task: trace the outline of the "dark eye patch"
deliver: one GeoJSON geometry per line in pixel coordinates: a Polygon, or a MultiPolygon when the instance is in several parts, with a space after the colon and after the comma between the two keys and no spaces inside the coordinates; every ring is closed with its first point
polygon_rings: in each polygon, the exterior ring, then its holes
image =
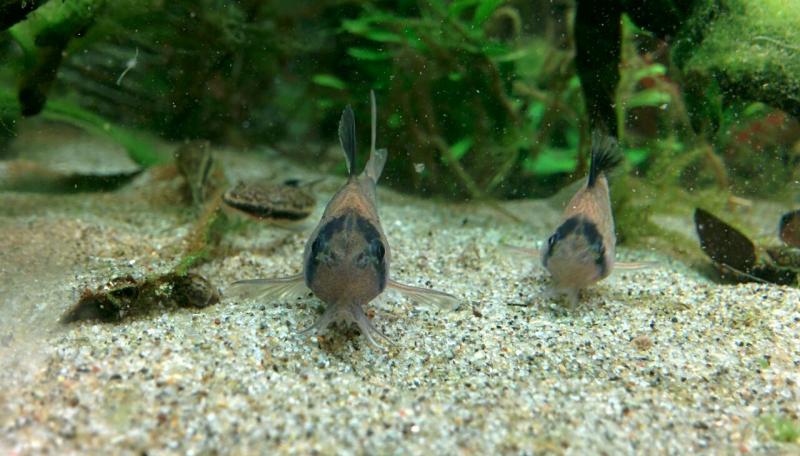
{"type": "Polygon", "coordinates": [[[314,242],[311,249],[312,253],[312,258],[318,262],[330,265],[335,261],[335,255],[330,245],[329,240],[321,237],[318,237],[314,242]]]}
{"type": "Polygon", "coordinates": [[[364,250],[359,253],[355,261],[357,267],[364,268],[373,263],[374,265],[380,291],[385,288],[387,278],[386,255],[386,247],[383,242],[379,231],[373,223],[353,212],[351,212],[331,220],[321,228],[311,245],[310,252],[305,269],[305,275],[306,283],[313,283],[318,267],[323,264],[333,266],[337,260],[330,241],[337,233],[346,232],[362,236],[366,244],[364,250]]]}
{"type": "Polygon", "coordinates": [[[384,259],[385,253],[385,249],[380,239],[372,239],[362,253],[360,253],[357,260],[358,267],[365,268],[369,265],[372,264],[380,265],[384,259]]]}
{"type": "Polygon", "coordinates": [[[547,259],[552,256],[555,245],[561,240],[574,233],[575,234],[584,237],[593,255],[595,263],[601,269],[601,273],[605,274],[605,246],[601,235],[596,224],[582,216],[577,215],[568,219],[558,227],[556,231],[548,240],[548,244],[544,259],[546,267],[547,259]]]}
{"type": "Polygon", "coordinates": [[[579,216],[575,216],[568,219],[560,226],[559,226],[554,235],[559,239],[563,239],[578,229],[583,222],[583,218],[579,216]]]}
{"type": "Polygon", "coordinates": [[[603,274],[605,273],[605,246],[601,235],[595,223],[588,220],[582,220],[582,232],[591,250],[595,255],[595,264],[600,267],[603,274]]]}
{"type": "Polygon", "coordinates": [[[548,245],[545,254],[545,262],[552,254],[555,245],[578,228],[580,224],[581,218],[580,216],[575,216],[566,220],[558,227],[556,231],[548,240],[548,245]]]}
{"type": "Polygon", "coordinates": [[[347,215],[344,215],[331,220],[321,228],[311,246],[311,251],[304,269],[305,275],[306,283],[311,283],[316,275],[317,268],[321,264],[331,264],[334,259],[330,241],[335,234],[341,231],[344,227],[347,215]]]}
{"type": "Polygon", "coordinates": [[[379,239],[373,239],[370,243],[368,248],[371,256],[379,260],[383,260],[385,255],[385,248],[382,241],[379,239]]]}
{"type": "Polygon", "coordinates": [[[374,224],[362,217],[357,217],[356,222],[356,228],[364,237],[367,243],[367,252],[376,262],[375,267],[379,282],[379,289],[382,290],[385,288],[387,277],[387,271],[385,258],[386,252],[386,247],[383,243],[380,233],[374,224]]]}
{"type": "Polygon", "coordinates": [[[592,250],[598,252],[601,250],[604,250],[602,238],[597,228],[596,224],[588,220],[584,220],[581,225],[581,231],[587,242],[592,250]]]}

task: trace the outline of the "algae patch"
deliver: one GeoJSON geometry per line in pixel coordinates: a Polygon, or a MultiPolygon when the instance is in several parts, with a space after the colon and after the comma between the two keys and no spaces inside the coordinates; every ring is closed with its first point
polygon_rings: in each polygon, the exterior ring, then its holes
{"type": "Polygon", "coordinates": [[[783,416],[770,416],[762,418],[762,423],[773,440],[786,443],[792,443],[800,445],[800,421],[783,416]]]}
{"type": "Polygon", "coordinates": [[[189,307],[202,308],[219,302],[220,294],[206,278],[194,273],[182,274],[170,273],[138,281],[131,276],[117,277],[95,290],[85,289],[78,302],[62,316],[61,323],[68,323],[85,320],[98,320],[106,322],[117,322],[132,316],[142,315],[165,303],[172,303],[180,307],[189,307]]]}
{"type": "MultiPolygon", "coordinates": [[[[800,3],[777,0],[748,1],[744,0],[705,1],[696,9],[681,31],[674,47],[674,60],[686,75],[688,84],[708,89],[713,79],[726,97],[761,101],[784,110],[795,116],[800,116],[800,55],[797,44],[800,40],[800,30],[797,25],[800,14],[800,3]]],[[[702,94],[706,90],[694,92],[702,94]]]]}

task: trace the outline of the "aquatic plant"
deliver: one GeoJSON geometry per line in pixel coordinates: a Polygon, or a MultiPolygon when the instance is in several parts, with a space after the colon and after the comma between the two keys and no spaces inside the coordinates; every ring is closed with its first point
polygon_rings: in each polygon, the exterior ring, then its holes
{"type": "Polygon", "coordinates": [[[762,419],[762,423],[768,432],[771,438],[779,442],[800,444],[800,423],[797,419],[793,419],[783,416],[767,416],[762,419]]]}
{"type": "MultiPolygon", "coordinates": [[[[318,144],[331,142],[339,107],[374,88],[386,109],[378,123],[390,153],[387,183],[404,190],[459,199],[515,198],[550,194],[586,172],[589,131],[603,125],[619,137],[628,168],[658,187],[717,188],[753,195],[778,193],[780,183],[792,178],[797,158],[789,143],[758,143],[727,139],[729,130],[741,132],[765,118],[781,115],[736,98],[756,98],[791,111],[793,76],[774,64],[781,58],[794,65],[787,19],[768,20],[777,2],[750,7],[737,0],[718,2],[679,0],[658,3],[565,1],[546,9],[520,1],[487,0],[371,2],[275,2],[202,0],[198,2],[115,2],[83,0],[79,3],[49,2],[10,29],[16,45],[0,49],[12,64],[0,71],[0,82],[7,86],[19,78],[38,82],[19,86],[37,89],[23,97],[22,109],[34,113],[45,95],[97,114],[114,131],[144,130],[166,139],[202,138],[238,145],[271,144],[300,159],[321,154],[318,144]],[[759,68],[777,78],[788,101],[758,95],[753,73],[759,68]],[[751,41],[738,47],[721,30],[739,30],[748,21],[756,21],[751,41]],[[724,62],[747,51],[761,51],[758,58],[734,68],[724,62]],[[755,171],[766,156],[772,159],[769,173],[755,171]],[[702,28],[712,21],[720,30],[702,28]],[[756,159],[750,151],[764,150],[756,159]]],[[[130,135],[114,134],[145,165],[159,160],[131,145],[130,135]]],[[[87,123],[84,114],[68,109],[61,119],[87,123]]],[[[4,116],[5,131],[13,129],[13,118],[4,116]]],[[[794,129],[787,115],[781,131],[794,129]]]]}
{"type": "MultiPolygon", "coordinates": [[[[44,108],[40,115],[44,118],[69,124],[99,136],[105,136],[125,148],[131,158],[137,163],[145,167],[168,161],[168,156],[158,145],[156,139],[146,132],[136,131],[117,125],[104,118],[77,105],[68,101],[59,99],[53,100],[51,99],[44,108]]],[[[11,93],[0,89],[0,118],[14,119],[21,110],[19,103],[11,93]]]]}
{"type": "Polygon", "coordinates": [[[719,118],[713,115],[720,109],[707,109],[720,102],[741,99],[763,102],[786,111],[796,117],[800,116],[800,57],[799,51],[800,33],[796,26],[800,13],[800,3],[777,0],[767,0],[756,2],[742,0],[706,1],[697,1],[697,6],[676,38],[673,53],[675,62],[685,75],[688,91],[687,97],[693,108],[697,107],[698,121],[703,118],[719,123],[719,118]],[[721,94],[723,98],[707,97],[715,92],[721,94]]]}
{"type": "MultiPolygon", "coordinates": [[[[465,1],[448,3],[416,4],[410,1],[401,13],[367,7],[357,19],[343,22],[343,30],[363,38],[362,42],[349,48],[348,52],[373,78],[373,85],[385,87],[395,111],[387,119],[390,147],[407,153],[389,162],[389,166],[406,188],[409,180],[418,191],[456,196],[479,197],[488,195],[514,197],[545,193],[559,187],[570,172],[584,172],[589,129],[584,112],[580,81],[575,72],[571,30],[561,25],[570,20],[573,9],[569,7],[541,20],[553,33],[523,33],[524,19],[520,4],[486,1],[465,1]]],[[[632,85],[622,96],[629,99],[630,109],[664,103],[664,93],[656,88],[645,92],[632,85]]],[[[647,156],[641,148],[624,151],[638,164],[647,156]]],[[[659,66],[637,70],[636,80],[657,72],[659,66]]]]}

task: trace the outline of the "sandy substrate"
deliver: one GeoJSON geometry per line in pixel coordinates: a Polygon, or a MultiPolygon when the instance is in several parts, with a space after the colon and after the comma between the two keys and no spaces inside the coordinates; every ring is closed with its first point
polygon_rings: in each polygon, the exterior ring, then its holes
{"type": "MultiPolygon", "coordinates": [[[[175,454],[307,452],[334,453],[600,453],[797,452],[800,446],[776,438],[774,419],[797,419],[800,409],[800,291],[787,287],[756,285],[722,286],[709,282],[684,265],[654,253],[620,249],[620,259],[658,261],[652,270],[616,274],[584,293],[583,306],[569,312],[543,298],[548,277],[535,260],[506,256],[498,244],[530,245],[547,237],[559,213],[543,202],[517,202],[506,206],[529,221],[525,227],[503,219],[491,210],[467,205],[446,205],[406,197],[381,189],[381,215],[393,254],[392,278],[412,285],[433,287],[459,296],[461,305],[454,311],[429,311],[402,297],[390,295],[371,305],[376,325],[396,344],[386,353],[371,348],[356,329],[334,331],[323,338],[299,337],[294,331],[309,326],[322,311],[319,301],[263,302],[227,298],[203,311],[163,307],[145,316],[117,324],[85,323],[62,326],[56,321],[86,287],[93,288],[117,275],[164,272],[174,265],[193,216],[179,204],[177,179],[158,180],[149,172],[116,193],[60,196],[1,193],[0,203],[0,453],[69,452],[175,454]]],[[[251,223],[224,239],[230,253],[198,269],[222,290],[233,280],[298,273],[306,235],[251,223]]],[[[230,177],[278,176],[311,178],[315,175],[269,157],[227,156],[230,177]]],[[[317,190],[323,202],[340,182],[330,177],[317,190]]]]}

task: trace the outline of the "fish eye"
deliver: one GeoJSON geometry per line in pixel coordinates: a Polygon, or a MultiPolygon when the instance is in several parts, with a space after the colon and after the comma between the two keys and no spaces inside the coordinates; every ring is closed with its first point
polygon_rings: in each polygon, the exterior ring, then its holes
{"type": "Polygon", "coordinates": [[[320,250],[323,250],[324,246],[325,243],[321,237],[317,237],[312,244],[311,249],[312,253],[315,254],[319,253],[320,250]]]}
{"type": "Polygon", "coordinates": [[[378,259],[379,261],[384,259],[385,253],[385,248],[382,242],[378,239],[375,239],[370,242],[368,249],[371,256],[378,259]]]}
{"type": "Polygon", "coordinates": [[[370,261],[370,257],[368,255],[366,251],[362,252],[357,256],[356,261],[356,266],[361,269],[362,269],[366,268],[370,261]]]}
{"type": "Polygon", "coordinates": [[[322,263],[330,264],[334,262],[335,256],[327,241],[321,237],[319,237],[312,243],[311,250],[311,257],[322,263]]]}
{"type": "Polygon", "coordinates": [[[358,256],[356,260],[356,265],[360,268],[365,268],[371,263],[380,263],[385,258],[385,248],[379,239],[374,239],[369,244],[358,256]]]}

